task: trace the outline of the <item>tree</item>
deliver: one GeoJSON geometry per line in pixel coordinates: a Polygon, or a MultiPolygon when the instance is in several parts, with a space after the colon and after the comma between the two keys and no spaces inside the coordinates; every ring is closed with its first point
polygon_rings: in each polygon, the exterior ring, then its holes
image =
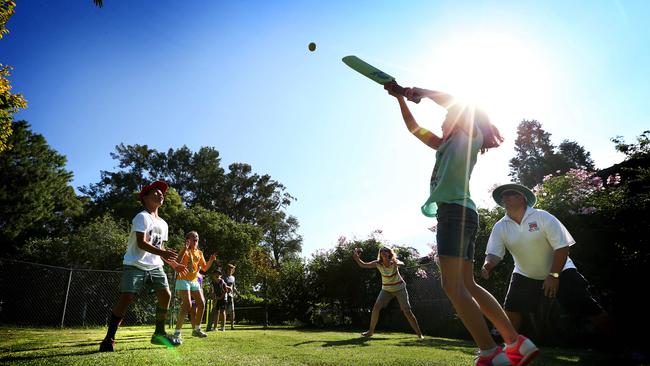
{"type": "Polygon", "coordinates": [[[523,120],[518,127],[515,145],[516,156],[510,160],[510,175],[516,181],[530,188],[542,183],[544,177],[550,174],[564,173],[572,169],[585,169],[589,171],[594,171],[594,163],[589,153],[575,141],[564,140],[556,150],[550,139],[551,134],[545,131],[537,120],[523,120]]]}
{"type": "Polygon", "coordinates": [[[238,289],[242,290],[251,287],[257,276],[254,264],[251,259],[259,246],[262,236],[260,229],[249,224],[237,223],[221,213],[205,209],[199,206],[181,210],[176,215],[165,218],[170,226],[170,245],[177,248],[182,245],[186,233],[193,230],[198,231],[200,238],[200,249],[206,254],[206,258],[213,253],[217,254],[218,267],[230,263],[236,264],[237,268],[238,289]]]}
{"type": "Polygon", "coordinates": [[[614,137],[610,140],[615,143],[615,149],[620,152],[626,154],[626,160],[631,160],[639,158],[647,158],[650,154],[650,130],[645,130],[642,134],[637,137],[637,143],[627,144],[621,136],[614,137]]]}
{"type": "Polygon", "coordinates": [[[302,238],[297,232],[299,225],[297,218],[293,216],[288,216],[283,212],[276,212],[271,218],[270,222],[260,225],[267,230],[262,246],[269,249],[274,261],[275,267],[280,267],[281,262],[286,259],[296,259],[296,254],[301,252],[302,246],[302,238]]]}
{"type": "MultiPolygon", "coordinates": [[[[14,94],[10,92],[12,88],[8,77],[11,75],[11,66],[0,64],[0,154],[4,151],[12,147],[8,141],[12,133],[12,129],[13,115],[21,109],[27,108],[27,104],[22,94],[14,94]]],[[[0,0],[0,40],[5,34],[9,33],[6,24],[11,16],[15,13],[14,9],[16,5],[15,1],[11,0],[0,0]]]]}
{"type": "Polygon", "coordinates": [[[9,33],[8,29],[6,28],[6,24],[11,16],[15,13],[15,9],[16,3],[14,0],[0,0],[0,39],[2,39],[5,34],[9,33]]]}
{"type": "Polygon", "coordinates": [[[266,294],[268,303],[272,306],[273,310],[272,315],[275,319],[283,322],[288,320],[291,321],[295,319],[307,324],[310,320],[309,315],[309,310],[315,302],[314,297],[315,291],[309,287],[307,279],[308,270],[306,262],[298,258],[283,261],[274,276],[268,276],[266,294]]]}
{"type": "Polygon", "coordinates": [[[145,145],[125,146],[121,144],[116,147],[116,153],[110,153],[111,157],[118,160],[118,165],[122,170],[116,172],[100,171],[100,182],[79,187],[79,191],[87,196],[90,200],[87,209],[88,218],[98,217],[109,211],[113,211],[117,217],[127,220],[132,218],[139,207],[136,194],[142,187],[151,182],[158,179],[150,169],[150,156],[156,154],[155,150],[150,149],[145,145]]]}
{"type": "Polygon", "coordinates": [[[301,250],[302,238],[295,232],[299,226],[297,218],[287,215],[282,211],[296,199],[286,192],[286,188],[266,174],[260,175],[253,172],[250,165],[243,163],[232,163],[227,174],[222,167],[219,152],[211,147],[201,147],[197,153],[184,146],[178,150],[170,149],[164,154],[144,145],[129,145],[119,144],[111,155],[113,159],[118,160],[119,172],[102,171],[100,182],[79,189],[90,197],[89,213],[91,217],[101,216],[109,208],[119,217],[129,220],[133,215],[133,194],[149,181],[160,179],[167,181],[178,193],[185,206],[189,208],[198,207],[223,213],[236,222],[252,224],[260,227],[265,236],[264,242],[270,248],[277,264],[281,258],[294,255],[301,250]]]}
{"type": "Polygon", "coordinates": [[[32,132],[28,123],[23,121],[13,123],[13,133],[8,141],[14,148],[0,154],[0,170],[2,174],[0,182],[0,242],[7,250],[9,246],[15,249],[21,246],[27,238],[34,237],[57,236],[70,231],[73,219],[82,213],[82,205],[70,184],[73,174],[65,170],[66,158],[50,148],[43,136],[32,132]]]}
{"type": "Polygon", "coordinates": [[[563,173],[568,171],[571,169],[584,169],[592,173],[595,170],[594,163],[590,153],[585,150],[585,149],[575,141],[565,140],[558,146],[558,153],[563,161],[559,164],[562,164],[559,170],[563,173]]]}
{"type": "MultiPolygon", "coordinates": [[[[352,258],[352,251],[356,248],[360,248],[360,256],[363,261],[367,262],[377,259],[377,253],[381,247],[387,245],[380,238],[381,231],[374,231],[366,240],[358,240],[348,241],[345,237],[341,237],[337,246],[333,249],[320,252],[314,255],[308,265],[309,272],[307,278],[309,288],[317,292],[313,296],[319,307],[328,309],[336,314],[337,321],[340,325],[346,322],[346,318],[350,318],[352,322],[367,323],[368,319],[353,318],[362,314],[369,315],[381,286],[380,274],[375,271],[361,269],[352,258]]],[[[418,252],[414,248],[399,246],[392,246],[400,260],[404,262],[406,267],[412,267],[417,264],[418,252]]],[[[401,271],[406,281],[410,281],[409,274],[401,271]]]]}
{"type": "Polygon", "coordinates": [[[226,175],[224,191],[224,196],[222,197],[220,211],[224,212],[236,221],[260,225],[265,222],[269,222],[268,215],[287,207],[288,207],[295,198],[285,192],[285,187],[280,183],[271,179],[270,175],[262,175],[254,174],[250,165],[242,163],[234,163],[229,166],[229,171],[226,175]]]}
{"type": "Polygon", "coordinates": [[[126,250],[129,231],[129,225],[126,221],[114,219],[110,214],[105,214],[80,227],[69,235],[65,236],[38,238],[29,239],[26,244],[21,250],[20,257],[28,261],[41,262],[46,260],[48,264],[71,268],[96,269],[114,270],[121,269],[123,256],[126,250]]]}
{"type": "Polygon", "coordinates": [[[541,124],[535,120],[523,120],[519,125],[517,129],[517,138],[515,142],[515,148],[516,156],[510,160],[510,175],[516,181],[528,187],[532,187],[541,182],[544,176],[551,172],[548,161],[553,160],[554,148],[550,141],[550,134],[542,129],[541,124]]]}

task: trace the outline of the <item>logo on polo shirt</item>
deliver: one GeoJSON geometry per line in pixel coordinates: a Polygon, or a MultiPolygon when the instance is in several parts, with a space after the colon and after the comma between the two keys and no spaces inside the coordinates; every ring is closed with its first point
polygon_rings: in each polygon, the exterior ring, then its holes
{"type": "Polygon", "coordinates": [[[529,222],[528,224],[529,228],[529,232],[539,231],[539,228],[537,222],[529,222]]]}

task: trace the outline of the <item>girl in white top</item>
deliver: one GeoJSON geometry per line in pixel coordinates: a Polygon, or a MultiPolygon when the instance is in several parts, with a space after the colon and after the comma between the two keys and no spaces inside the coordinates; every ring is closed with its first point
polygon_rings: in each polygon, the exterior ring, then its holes
{"type": "Polygon", "coordinates": [[[365,337],[371,337],[374,333],[380,312],[395,296],[398,300],[402,311],[420,340],[424,338],[418,324],[417,320],[412,312],[409,301],[405,283],[399,272],[398,266],[404,265],[404,263],[398,260],[394,252],[391,248],[383,247],[378,252],[377,260],[370,262],[363,262],[360,258],[358,248],[353,250],[353,258],[361,268],[376,268],[380,273],[382,277],[382,289],[379,294],[373,307],[370,326],[369,330],[361,334],[365,337]]]}

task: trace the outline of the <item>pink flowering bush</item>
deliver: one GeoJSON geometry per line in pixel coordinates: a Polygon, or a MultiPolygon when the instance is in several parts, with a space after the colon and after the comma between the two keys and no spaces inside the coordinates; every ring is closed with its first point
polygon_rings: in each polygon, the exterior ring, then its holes
{"type": "Polygon", "coordinates": [[[420,268],[416,270],[415,275],[416,276],[423,279],[427,279],[428,277],[428,275],[425,269],[421,268],[420,268]]]}
{"type": "Polygon", "coordinates": [[[545,209],[551,212],[586,215],[594,214],[601,209],[611,208],[623,193],[619,186],[620,178],[618,174],[608,177],[605,182],[599,176],[582,169],[571,169],[566,174],[556,176],[550,175],[544,176],[543,183],[533,188],[538,200],[537,207],[545,209]]]}

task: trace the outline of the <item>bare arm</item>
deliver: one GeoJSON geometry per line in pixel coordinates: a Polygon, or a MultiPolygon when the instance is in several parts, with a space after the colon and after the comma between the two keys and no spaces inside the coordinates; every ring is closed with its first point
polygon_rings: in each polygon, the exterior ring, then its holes
{"type": "MultiPolygon", "coordinates": [[[[390,84],[386,84],[384,87],[390,95],[394,96],[398,101],[403,119],[408,130],[416,137],[426,145],[437,150],[442,143],[442,138],[436,135],[427,129],[420,127],[409,109],[403,96],[397,94],[392,91],[390,84]]],[[[405,92],[409,95],[408,93],[413,93],[413,89],[405,88],[405,92]]]]}
{"type": "Polygon", "coordinates": [[[422,97],[426,97],[432,100],[441,106],[447,109],[452,106],[453,106],[455,99],[452,95],[442,92],[429,90],[421,88],[413,87],[413,93],[422,97]]]}
{"type": "Polygon", "coordinates": [[[163,249],[162,244],[160,249],[156,247],[146,240],[144,232],[136,232],[137,245],[141,249],[145,251],[153,254],[158,255],[164,260],[175,260],[177,256],[176,252],[172,250],[167,250],[163,249]]]}
{"type": "MultiPolygon", "coordinates": [[[[551,266],[550,273],[561,273],[566,263],[568,257],[569,251],[569,246],[555,250],[553,253],[553,261],[551,266]]],[[[555,297],[559,288],[559,278],[554,277],[549,275],[545,280],[543,286],[545,296],[550,297],[555,297]]]]}
{"type": "Polygon", "coordinates": [[[186,266],[180,264],[175,260],[178,258],[177,254],[174,250],[170,249],[165,250],[162,244],[160,249],[156,247],[147,241],[145,237],[145,233],[141,232],[136,232],[136,236],[138,247],[143,250],[153,254],[159,255],[163,261],[169,265],[177,272],[182,274],[186,272],[186,266]]]}
{"type": "Polygon", "coordinates": [[[489,279],[491,271],[502,260],[502,258],[492,254],[487,254],[483,265],[481,271],[481,276],[485,279],[489,279]]]}
{"type": "Polygon", "coordinates": [[[371,269],[376,268],[377,260],[369,262],[364,262],[360,259],[359,254],[359,249],[354,249],[353,252],[353,258],[358,265],[362,268],[371,269]]]}
{"type": "Polygon", "coordinates": [[[210,257],[208,262],[207,263],[203,262],[203,264],[202,268],[203,272],[207,272],[210,267],[211,267],[213,263],[216,259],[216,254],[212,254],[210,257]]]}

